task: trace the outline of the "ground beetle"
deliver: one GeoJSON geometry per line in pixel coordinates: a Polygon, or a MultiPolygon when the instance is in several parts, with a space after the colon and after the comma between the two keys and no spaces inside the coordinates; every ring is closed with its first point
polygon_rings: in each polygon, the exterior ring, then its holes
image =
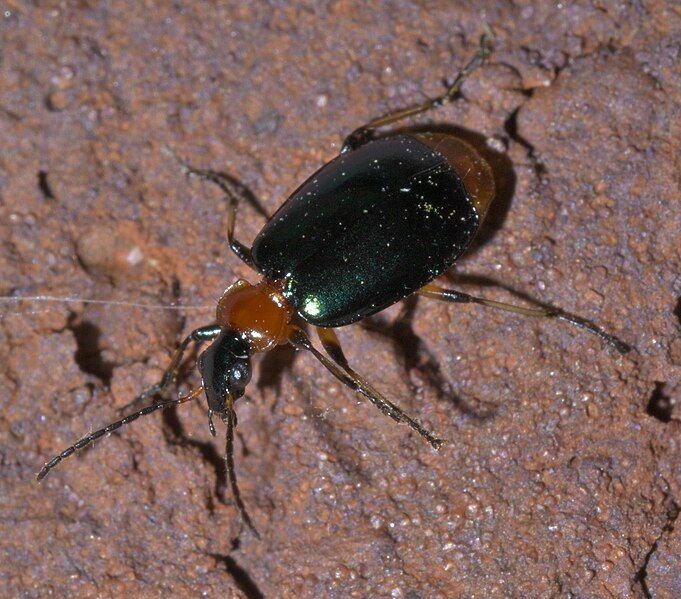
{"type": "Polygon", "coordinates": [[[141,416],[196,399],[205,391],[208,403],[210,432],[216,435],[212,417],[216,413],[226,425],[226,462],[229,481],[242,519],[255,532],[239,493],[233,462],[233,438],[236,421],[234,402],[242,396],[251,377],[251,356],[285,342],[312,353],[337,379],[368,399],[386,415],[409,426],[438,450],[443,442],[382,395],[349,366],[333,329],[361,320],[416,292],[423,297],[457,303],[476,303],[531,316],[561,319],[595,334],[623,354],[630,348],[589,322],[556,309],[530,309],[487,300],[434,285],[430,282],[447,270],[471,243],[496,192],[490,166],[469,143],[449,134],[433,132],[376,136],[378,129],[453,101],[465,77],[490,54],[492,37],[484,35],[479,50],[443,95],[415,106],[386,114],[353,131],[345,140],[341,153],[304,182],[267,222],[250,249],[234,238],[235,215],[245,189],[232,177],[216,171],[197,169],[181,161],[184,172],[218,184],[228,201],[227,237],[231,248],[238,257],[263,277],[255,286],[241,279],[228,288],[218,303],[216,323],[196,329],[180,344],[160,382],[142,393],[131,403],[137,405],[165,390],[176,377],[183,353],[191,343],[213,342],[197,359],[203,385],[183,397],[155,402],[102,429],[91,433],[48,462],[37,476],[39,481],[64,459],[104,435],[141,416]],[[315,348],[301,324],[313,325],[326,353],[315,348]]]}

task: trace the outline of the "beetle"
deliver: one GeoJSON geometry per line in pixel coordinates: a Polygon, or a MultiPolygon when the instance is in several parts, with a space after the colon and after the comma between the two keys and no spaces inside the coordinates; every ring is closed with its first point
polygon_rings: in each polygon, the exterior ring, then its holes
{"type": "Polygon", "coordinates": [[[250,248],[234,237],[236,210],[245,190],[235,178],[217,171],[198,169],[180,160],[184,173],[215,183],[224,192],[228,206],[227,239],[234,254],[263,277],[256,285],[240,279],[226,290],[217,304],[215,323],[195,329],[180,343],[159,383],[142,392],[131,404],[137,405],[164,392],[175,379],[185,350],[192,344],[212,343],[197,359],[203,384],[184,396],[157,401],[79,440],[46,463],[37,476],[40,481],[61,461],[101,437],[146,414],[197,399],[205,391],[211,435],[216,434],[212,416],[218,415],[226,426],[226,468],[234,499],[243,522],[258,535],[239,493],[233,459],[234,430],[237,424],[234,404],[244,394],[251,377],[251,358],[284,343],[311,353],[330,373],[394,420],[408,425],[437,450],[444,442],[384,396],[350,366],[333,329],[355,323],[413,294],[452,303],[474,303],[536,317],[560,319],[595,334],[622,354],[630,347],[586,320],[556,309],[521,307],[480,298],[431,283],[451,266],[470,244],[482,222],[496,193],[491,167],[469,143],[449,134],[435,132],[378,134],[379,129],[454,101],[464,80],[491,53],[491,35],[484,34],[478,51],[441,96],[376,118],[352,132],[343,143],[341,153],[303,183],[266,223],[250,248]],[[323,351],[315,346],[304,329],[305,323],[316,329],[323,351]]]}

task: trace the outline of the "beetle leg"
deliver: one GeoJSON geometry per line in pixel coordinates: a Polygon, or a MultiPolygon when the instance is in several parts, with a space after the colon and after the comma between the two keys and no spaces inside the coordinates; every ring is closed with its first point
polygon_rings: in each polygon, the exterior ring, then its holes
{"type": "Polygon", "coordinates": [[[229,246],[237,257],[253,269],[257,270],[252,257],[250,248],[234,238],[234,234],[236,214],[239,202],[249,197],[249,192],[237,179],[223,172],[207,169],[196,168],[184,161],[168,148],[169,153],[179,162],[185,175],[198,177],[216,185],[224,192],[228,207],[227,220],[227,234],[229,246]]]}
{"type": "Polygon", "coordinates": [[[455,290],[445,289],[432,284],[428,284],[416,292],[420,295],[432,299],[455,303],[472,303],[533,317],[559,319],[585,330],[597,336],[604,342],[613,347],[621,354],[625,354],[632,349],[629,345],[603,330],[588,320],[565,312],[556,308],[528,308],[472,296],[455,290]]]}
{"type": "Polygon", "coordinates": [[[453,82],[444,93],[437,97],[429,99],[422,103],[393,111],[372,120],[358,128],[345,138],[341,152],[346,152],[357,148],[374,138],[376,130],[409,117],[414,116],[445,105],[453,101],[459,92],[463,82],[492,52],[493,33],[488,29],[482,36],[480,42],[480,47],[476,54],[458,74],[453,82]]]}
{"type": "Polygon", "coordinates": [[[444,442],[422,427],[420,423],[410,417],[397,406],[391,402],[375,389],[347,364],[336,335],[331,329],[318,329],[319,336],[330,355],[335,356],[333,360],[329,358],[314,347],[305,332],[297,326],[290,326],[287,335],[288,340],[296,349],[304,349],[312,353],[335,377],[354,391],[364,396],[383,413],[398,422],[408,424],[411,428],[428,441],[433,448],[439,449],[444,442]],[[335,361],[336,356],[340,361],[335,361]]]}
{"type": "Polygon", "coordinates": [[[196,329],[183,340],[174,353],[170,363],[159,382],[145,390],[129,403],[119,409],[117,413],[122,413],[141,405],[149,398],[162,392],[175,380],[183,355],[190,343],[195,342],[201,342],[211,340],[218,336],[221,330],[219,326],[215,325],[209,325],[196,329]]]}

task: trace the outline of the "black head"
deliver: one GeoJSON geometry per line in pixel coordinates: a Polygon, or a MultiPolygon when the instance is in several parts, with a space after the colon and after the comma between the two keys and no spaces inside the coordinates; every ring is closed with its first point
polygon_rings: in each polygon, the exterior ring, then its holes
{"type": "Polygon", "coordinates": [[[245,389],[251,378],[250,347],[248,343],[238,331],[224,329],[209,347],[199,356],[198,364],[203,380],[203,385],[208,399],[209,409],[216,413],[224,413],[226,408],[226,400],[228,393],[235,400],[243,396],[245,389]]]}

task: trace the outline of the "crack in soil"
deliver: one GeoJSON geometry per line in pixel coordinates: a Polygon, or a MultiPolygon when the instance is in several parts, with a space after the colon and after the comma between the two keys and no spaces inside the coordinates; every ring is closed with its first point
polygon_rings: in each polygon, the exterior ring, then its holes
{"type": "Polygon", "coordinates": [[[647,568],[652,557],[658,548],[660,540],[674,529],[674,525],[681,509],[672,500],[672,505],[668,512],[667,521],[644,558],[643,564],[636,574],[635,581],[639,583],[646,599],[654,599],[654,596],[650,590],[647,583],[647,568]]]}

